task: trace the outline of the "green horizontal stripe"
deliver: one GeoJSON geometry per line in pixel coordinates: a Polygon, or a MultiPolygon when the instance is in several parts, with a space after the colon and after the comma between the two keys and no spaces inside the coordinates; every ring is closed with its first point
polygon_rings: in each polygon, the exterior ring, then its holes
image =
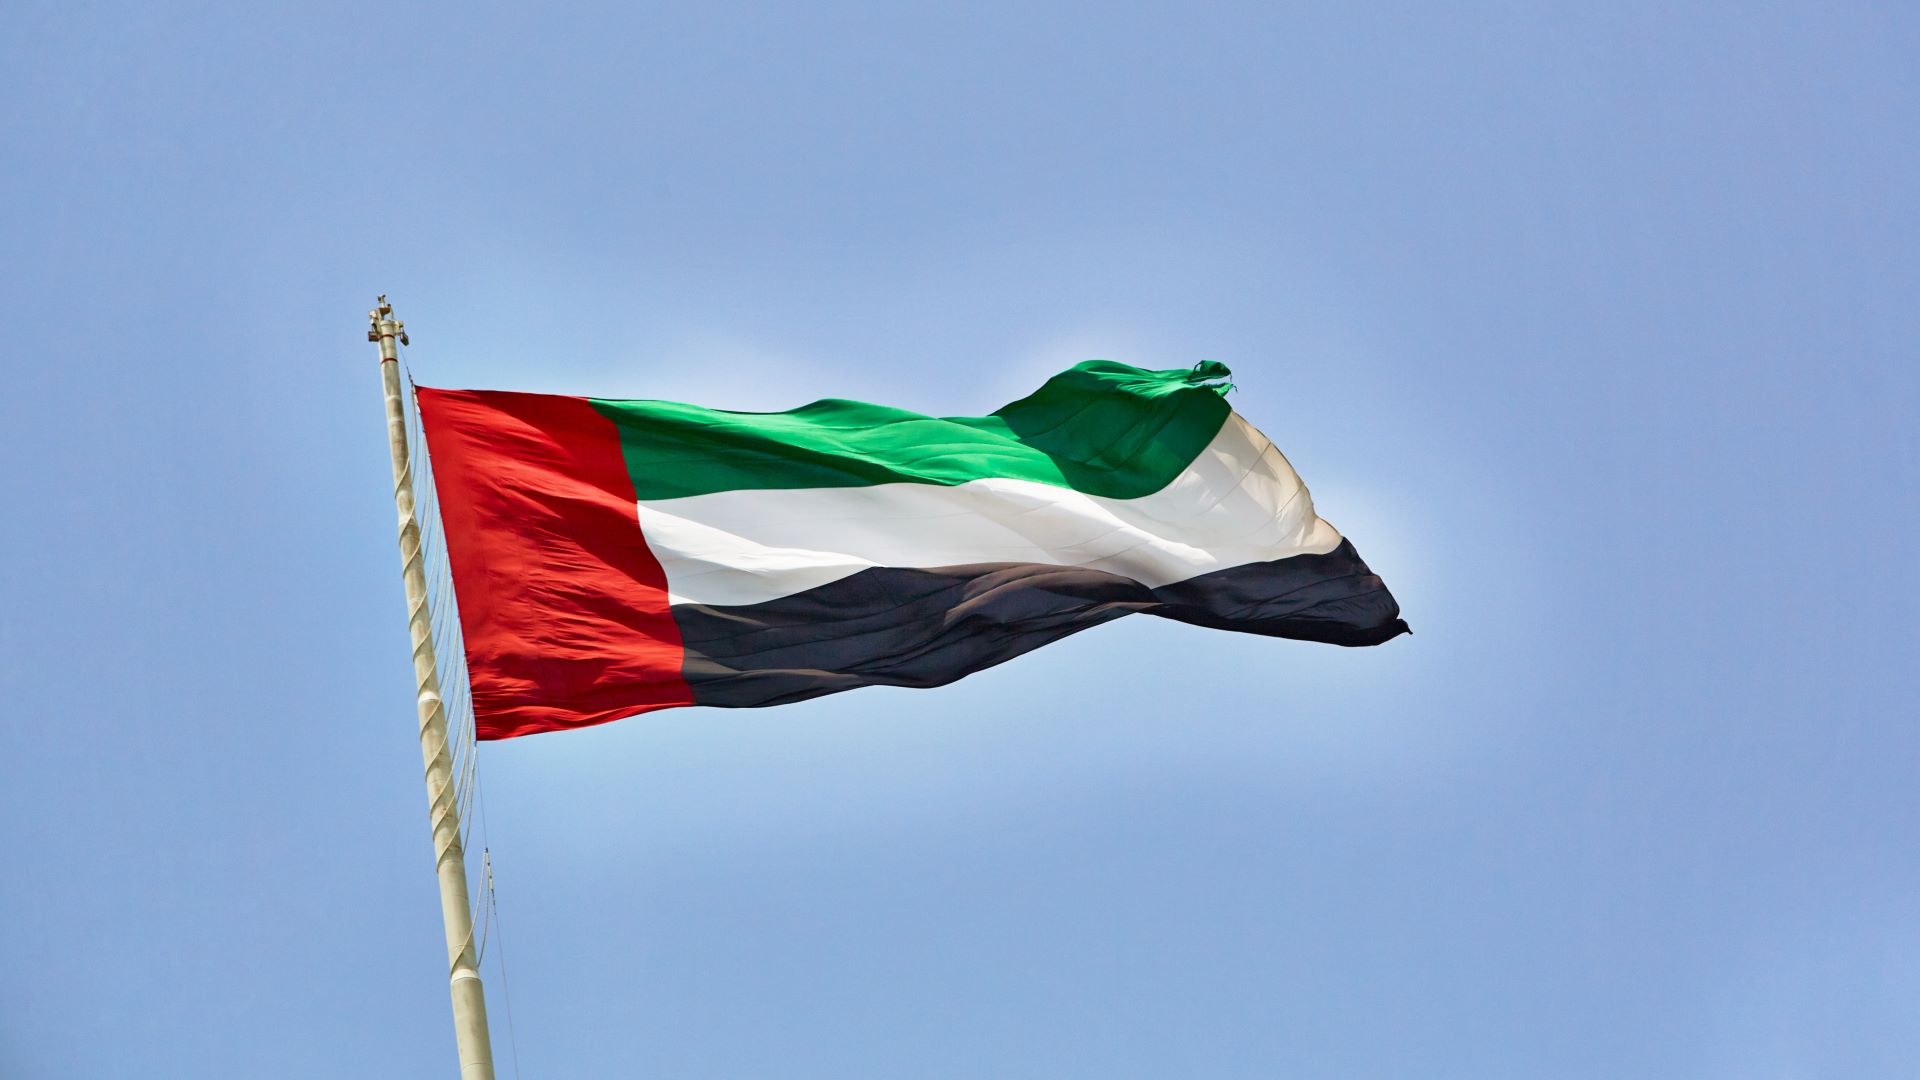
{"type": "Polygon", "coordinates": [[[672,402],[590,399],[593,407],[615,424],[639,500],[664,499],[730,490],[850,487],[892,483],[955,485],[991,477],[1043,482],[1108,498],[1136,498],[1164,488],[1211,442],[1231,411],[1223,398],[1228,368],[1212,361],[1189,369],[1150,371],[1108,361],[1088,361],[1055,376],[1033,394],[984,417],[933,417],[864,402],[828,399],[778,413],[731,412],[672,402]]]}

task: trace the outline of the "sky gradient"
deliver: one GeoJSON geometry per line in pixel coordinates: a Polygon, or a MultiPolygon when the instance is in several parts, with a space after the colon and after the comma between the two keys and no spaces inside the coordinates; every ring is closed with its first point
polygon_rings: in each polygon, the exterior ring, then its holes
{"type": "Polygon", "coordinates": [[[1415,635],[1363,651],[1123,619],[939,691],[866,690],[769,711],[680,710],[485,748],[486,822],[506,936],[486,962],[501,1076],[541,1077],[1898,1078],[1920,1061],[1920,727],[1914,723],[1920,295],[1920,20],[1897,4],[1342,6],[787,5],[244,7],[20,3],[0,44],[0,288],[10,312],[0,526],[0,1077],[451,1075],[453,1056],[375,357],[363,312],[385,291],[414,337],[406,359],[422,383],[776,408],[842,395],[938,414],[984,414],[1080,359],[1234,368],[1234,406],[1273,438],[1401,601],[1415,635]]]}

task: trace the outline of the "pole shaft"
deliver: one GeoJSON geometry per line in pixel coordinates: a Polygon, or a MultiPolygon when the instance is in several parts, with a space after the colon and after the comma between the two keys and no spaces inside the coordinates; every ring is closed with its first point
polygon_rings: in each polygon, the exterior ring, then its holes
{"type": "Polygon", "coordinates": [[[379,346],[405,588],[417,689],[418,721],[450,972],[450,988],[462,1080],[495,1080],[482,985],[478,968],[445,709],[443,704],[432,635],[422,543],[416,515],[396,340],[404,331],[383,298],[373,316],[372,337],[379,346]]]}

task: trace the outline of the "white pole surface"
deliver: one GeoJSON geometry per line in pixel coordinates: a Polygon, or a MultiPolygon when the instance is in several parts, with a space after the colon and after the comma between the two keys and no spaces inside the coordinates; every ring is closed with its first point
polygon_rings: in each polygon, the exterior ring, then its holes
{"type": "Polygon", "coordinates": [[[495,1080],[482,985],[478,969],[448,737],[448,726],[436,667],[421,539],[416,519],[397,346],[406,340],[403,323],[395,318],[383,295],[371,316],[369,338],[379,346],[399,527],[399,539],[416,677],[419,729],[450,970],[450,987],[462,1080],[495,1080]]]}

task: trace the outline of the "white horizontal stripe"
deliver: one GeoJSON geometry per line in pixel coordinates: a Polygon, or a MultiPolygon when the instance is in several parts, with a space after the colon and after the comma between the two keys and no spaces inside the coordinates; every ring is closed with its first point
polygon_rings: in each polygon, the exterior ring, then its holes
{"type": "Polygon", "coordinates": [[[639,503],[639,516],[647,542],[665,569],[672,604],[750,605],[810,589],[874,566],[925,568],[1000,562],[1084,566],[1122,575],[1155,587],[1227,567],[1333,550],[1341,536],[1314,513],[1310,495],[1284,457],[1265,436],[1233,414],[1206,449],[1164,489],[1137,499],[1102,498],[1031,480],[985,479],[954,486],[899,483],[863,487],[732,491],[639,503]]]}

